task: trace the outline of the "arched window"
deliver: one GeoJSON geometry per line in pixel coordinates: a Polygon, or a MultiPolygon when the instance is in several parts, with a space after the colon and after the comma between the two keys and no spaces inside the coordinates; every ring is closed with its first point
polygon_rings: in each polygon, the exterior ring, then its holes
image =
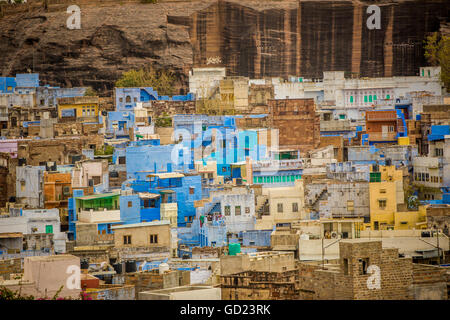
{"type": "Polygon", "coordinates": [[[131,98],[128,94],[128,96],[126,96],[126,103],[130,103],[131,102],[131,98]]]}

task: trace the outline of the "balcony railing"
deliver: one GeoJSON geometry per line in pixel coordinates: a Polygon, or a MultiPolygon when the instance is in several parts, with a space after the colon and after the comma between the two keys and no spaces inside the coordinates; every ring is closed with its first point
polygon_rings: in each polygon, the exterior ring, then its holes
{"type": "Polygon", "coordinates": [[[382,113],[378,114],[378,112],[374,114],[372,113],[367,113],[367,121],[393,121],[397,120],[397,118],[396,114],[392,113],[382,113]]]}
{"type": "Polygon", "coordinates": [[[378,133],[369,133],[369,137],[368,140],[371,141],[393,141],[397,140],[396,135],[397,137],[397,132],[383,133],[376,132],[378,133]]]}

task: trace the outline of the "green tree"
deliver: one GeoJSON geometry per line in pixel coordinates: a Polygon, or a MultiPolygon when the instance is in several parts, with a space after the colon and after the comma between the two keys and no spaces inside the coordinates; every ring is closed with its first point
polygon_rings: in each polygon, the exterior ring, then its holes
{"type": "Polygon", "coordinates": [[[429,36],[428,36],[425,42],[425,57],[429,63],[433,66],[441,66],[441,80],[444,84],[448,90],[450,87],[450,36],[441,35],[437,32],[436,32],[429,36]]]}
{"type": "Polygon", "coordinates": [[[148,66],[137,70],[133,69],[125,72],[122,75],[117,81],[115,85],[117,87],[151,87],[157,91],[159,95],[173,95],[175,90],[174,89],[173,84],[175,80],[175,77],[171,71],[161,70],[156,70],[153,68],[148,66]]]}
{"type": "Polygon", "coordinates": [[[88,87],[85,92],[84,95],[85,96],[97,96],[98,94],[92,87],[88,87]]]}

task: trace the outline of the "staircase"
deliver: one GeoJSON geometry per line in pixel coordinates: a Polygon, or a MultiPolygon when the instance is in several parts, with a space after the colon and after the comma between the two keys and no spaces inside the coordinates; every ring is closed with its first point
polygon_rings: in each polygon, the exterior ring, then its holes
{"type": "Polygon", "coordinates": [[[327,191],[327,186],[325,186],[317,196],[316,196],[311,204],[309,204],[309,207],[314,207],[315,205],[318,201],[327,191]]]}
{"type": "Polygon", "coordinates": [[[256,209],[256,214],[258,219],[260,219],[263,214],[264,216],[264,213],[270,211],[268,210],[269,204],[269,200],[267,197],[264,202],[256,209]]]}

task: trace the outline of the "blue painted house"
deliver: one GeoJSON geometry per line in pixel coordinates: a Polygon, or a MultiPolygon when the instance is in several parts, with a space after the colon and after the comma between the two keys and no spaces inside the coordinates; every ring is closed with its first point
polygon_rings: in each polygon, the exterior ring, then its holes
{"type": "Polygon", "coordinates": [[[176,95],[171,97],[165,96],[159,96],[156,90],[150,87],[134,87],[132,88],[115,88],[115,95],[116,111],[132,111],[136,106],[136,102],[148,102],[157,100],[168,101],[193,101],[195,96],[191,93],[184,95],[176,95]]]}

